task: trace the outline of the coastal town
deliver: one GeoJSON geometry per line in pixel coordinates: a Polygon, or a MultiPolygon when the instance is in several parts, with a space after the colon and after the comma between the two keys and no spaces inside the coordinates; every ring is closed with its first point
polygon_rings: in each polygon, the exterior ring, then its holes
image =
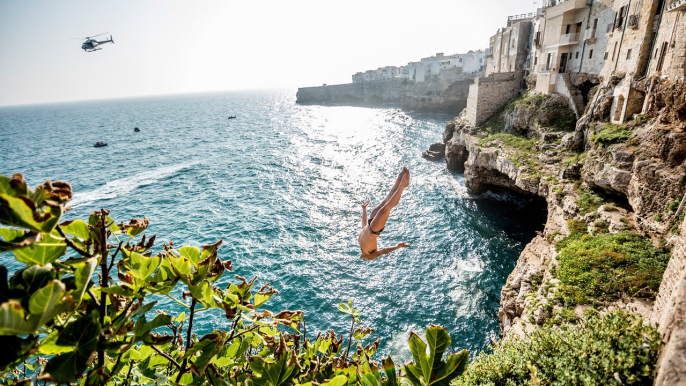
{"type": "Polygon", "coordinates": [[[448,113],[459,114],[466,106],[467,118],[475,125],[482,123],[503,106],[527,84],[542,94],[560,94],[566,97],[577,118],[581,116],[589,100],[589,91],[602,83],[604,88],[611,81],[615,96],[612,105],[612,122],[621,123],[643,110],[646,93],[631,87],[636,81],[658,75],[664,78],[683,79],[686,66],[684,23],[679,17],[686,6],[685,0],[545,0],[535,12],[510,16],[503,27],[490,37],[487,48],[454,55],[437,54],[403,66],[388,66],[353,74],[351,84],[301,88],[298,92],[298,102],[363,105],[399,105],[408,110],[430,110],[446,107],[448,113]],[[444,103],[452,97],[454,103],[444,103]]]}

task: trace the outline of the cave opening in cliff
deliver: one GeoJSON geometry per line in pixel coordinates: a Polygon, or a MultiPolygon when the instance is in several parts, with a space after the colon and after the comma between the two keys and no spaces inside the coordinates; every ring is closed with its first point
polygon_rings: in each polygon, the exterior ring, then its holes
{"type": "Polygon", "coordinates": [[[525,245],[530,242],[536,233],[544,230],[548,214],[548,208],[546,200],[542,197],[493,186],[488,186],[483,193],[475,197],[476,206],[488,222],[498,224],[500,229],[513,239],[525,245]]]}
{"type": "Polygon", "coordinates": [[[625,194],[619,192],[607,190],[600,188],[592,188],[591,190],[602,198],[606,204],[611,204],[615,206],[626,210],[633,213],[634,210],[625,194]]]}

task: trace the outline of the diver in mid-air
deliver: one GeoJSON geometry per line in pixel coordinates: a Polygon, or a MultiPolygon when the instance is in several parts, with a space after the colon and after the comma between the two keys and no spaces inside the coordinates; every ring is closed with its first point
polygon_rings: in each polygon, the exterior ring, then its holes
{"type": "Polygon", "coordinates": [[[410,182],[410,171],[404,167],[398,176],[394,185],[385,199],[377,206],[372,211],[368,219],[366,207],[367,208],[369,201],[362,204],[362,230],[357,238],[362,252],[361,258],[365,260],[373,260],[381,256],[392,252],[400,248],[411,247],[408,243],[400,243],[393,247],[378,249],[377,240],[383,231],[392,209],[397,206],[401,198],[404,189],[408,187],[410,182]]]}

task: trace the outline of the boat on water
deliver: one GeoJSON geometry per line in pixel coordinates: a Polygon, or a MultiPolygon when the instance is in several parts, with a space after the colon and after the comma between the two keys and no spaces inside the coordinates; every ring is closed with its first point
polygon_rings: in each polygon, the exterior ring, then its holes
{"type": "Polygon", "coordinates": [[[94,147],[102,147],[107,146],[107,143],[101,141],[97,141],[94,145],[94,147]]]}
{"type": "Polygon", "coordinates": [[[140,129],[137,127],[135,127],[134,130],[134,132],[140,132],[140,129]]]}
{"type": "Polygon", "coordinates": [[[235,116],[229,116],[228,119],[234,119],[237,117],[235,116]]]}

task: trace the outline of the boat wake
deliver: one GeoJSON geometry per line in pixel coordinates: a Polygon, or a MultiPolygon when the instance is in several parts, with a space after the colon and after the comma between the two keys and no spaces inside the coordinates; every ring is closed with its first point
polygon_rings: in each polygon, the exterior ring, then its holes
{"type": "Polygon", "coordinates": [[[100,201],[114,198],[131,192],[138,188],[146,186],[157,182],[163,179],[174,175],[180,171],[196,164],[197,162],[191,163],[165,166],[150,170],[145,171],[134,175],[111,181],[100,187],[90,191],[74,194],[73,198],[69,205],[74,208],[100,201]]]}

